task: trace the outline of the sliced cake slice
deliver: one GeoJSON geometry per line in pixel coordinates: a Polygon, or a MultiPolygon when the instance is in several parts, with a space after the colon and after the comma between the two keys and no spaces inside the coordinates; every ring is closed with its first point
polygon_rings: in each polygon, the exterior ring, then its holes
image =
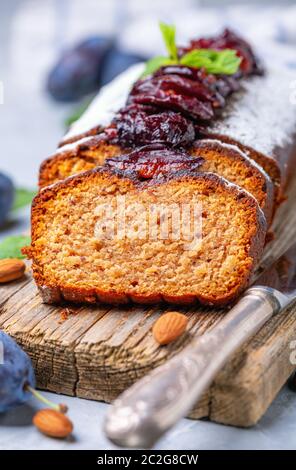
{"type": "Polygon", "coordinates": [[[43,189],[35,198],[32,209],[32,245],[24,251],[32,259],[34,277],[46,303],[59,303],[65,300],[75,302],[123,304],[131,301],[146,304],[163,301],[179,304],[191,304],[197,301],[210,305],[224,305],[234,300],[248,284],[254,268],[262,253],[266,232],[265,218],[256,200],[250,194],[212,173],[198,173],[187,170],[140,180],[134,175],[123,177],[121,171],[104,168],[96,168],[43,189]],[[177,231],[176,226],[178,220],[185,221],[177,231]]]}
{"type": "Polygon", "coordinates": [[[95,167],[103,165],[106,158],[121,154],[124,152],[118,145],[114,145],[107,143],[100,135],[84,137],[76,142],[65,145],[58,149],[55,154],[43,161],[40,167],[39,174],[39,187],[42,188],[57,182],[80,172],[86,171],[95,167]]]}
{"type": "Polygon", "coordinates": [[[274,184],[269,176],[264,169],[244,152],[234,145],[223,143],[218,140],[213,140],[203,139],[195,142],[194,146],[190,154],[202,157],[204,160],[201,170],[215,173],[240,186],[254,196],[265,214],[268,224],[271,224],[272,219],[276,203],[275,198],[274,184]]]}
{"type": "MultiPolygon", "coordinates": [[[[199,171],[207,171],[215,173],[240,186],[244,189],[248,191],[256,198],[266,217],[268,224],[271,222],[274,209],[274,187],[272,181],[263,169],[236,146],[222,143],[217,140],[206,139],[196,141],[193,147],[188,150],[188,155],[203,157],[203,164],[200,166],[199,171]]],[[[68,147],[43,163],[40,169],[40,174],[39,181],[40,187],[44,187],[77,173],[84,171],[103,165],[106,159],[112,157],[117,158],[124,153],[128,154],[128,149],[122,149],[116,145],[106,143],[100,136],[86,139],[77,145],[68,145],[68,147]]],[[[163,146],[155,144],[157,149],[154,153],[154,157],[162,155],[165,151],[163,146]]],[[[130,161],[133,162],[133,156],[137,151],[131,153],[131,157],[130,161]]],[[[126,157],[125,162],[128,163],[129,157],[126,157]]],[[[147,149],[152,146],[146,146],[147,149]]]]}

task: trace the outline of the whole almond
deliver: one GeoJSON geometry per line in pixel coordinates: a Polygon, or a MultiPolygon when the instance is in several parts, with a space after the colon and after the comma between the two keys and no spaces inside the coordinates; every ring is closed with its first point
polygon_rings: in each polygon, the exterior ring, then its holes
{"type": "Polygon", "coordinates": [[[73,430],[73,425],[69,418],[62,413],[58,411],[51,409],[42,409],[36,413],[33,419],[33,424],[37,427],[39,431],[48,436],[58,438],[64,438],[71,434],[73,430]]]}
{"type": "Polygon", "coordinates": [[[0,260],[0,283],[10,282],[11,281],[16,280],[22,277],[24,274],[26,267],[25,263],[21,260],[17,259],[4,259],[0,260]]]}
{"type": "Polygon", "coordinates": [[[185,315],[178,312],[171,311],[164,314],[157,320],[153,326],[152,332],[155,339],[160,345],[165,345],[170,343],[174,341],[181,336],[184,332],[188,323],[188,319],[185,315]]]}

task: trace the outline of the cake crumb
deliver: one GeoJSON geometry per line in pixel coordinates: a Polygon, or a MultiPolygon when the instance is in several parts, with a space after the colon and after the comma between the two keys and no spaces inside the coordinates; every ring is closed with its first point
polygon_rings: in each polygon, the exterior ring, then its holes
{"type": "Polygon", "coordinates": [[[67,307],[67,308],[62,309],[60,313],[60,319],[58,323],[60,324],[67,320],[68,319],[70,315],[74,315],[78,312],[74,309],[72,309],[67,307]]]}

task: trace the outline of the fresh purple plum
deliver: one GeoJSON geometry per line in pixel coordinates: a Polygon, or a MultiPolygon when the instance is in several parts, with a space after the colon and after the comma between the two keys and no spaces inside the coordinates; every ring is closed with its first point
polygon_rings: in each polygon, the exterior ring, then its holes
{"type": "Polygon", "coordinates": [[[0,414],[26,402],[32,394],[25,389],[25,385],[30,385],[31,387],[35,387],[35,379],[33,367],[29,357],[10,336],[0,330],[0,414]]]}
{"type": "Polygon", "coordinates": [[[137,55],[132,54],[124,52],[119,49],[115,46],[108,52],[102,72],[101,81],[101,85],[105,85],[113,79],[118,75],[123,72],[131,66],[139,62],[145,61],[146,59],[137,55]]]}
{"type": "Polygon", "coordinates": [[[7,218],[8,214],[11,209],[13,203],[14,195],[14,187],[12,182],[10,178],[4,174],[0,173],[0,227],[4,224],[7,218]]]}
{"type": "Polygon", "coordinates": [[[51,71],[47,81],[47,89],[51,96],[58,101],[68,102],[77,100],[88,94],[93,92],[99,89],[101,82],[101,76],[105,60],[109,51],[112,46],[112,41],[110,38],[95,36],[87,39],[72,48],[65,51],[51,71]]]}

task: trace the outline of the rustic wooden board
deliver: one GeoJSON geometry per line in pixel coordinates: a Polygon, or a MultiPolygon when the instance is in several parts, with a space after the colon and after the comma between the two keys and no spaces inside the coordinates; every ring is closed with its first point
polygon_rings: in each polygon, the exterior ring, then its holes
{"type": "MultiPolygon", "coordinates": [[[[178,352],[195,336],[199,336],[219,322],[225,311],[203,308],[179,309],[189,316],[189,332],[174,344],[163,347],[158,347],[151,335],[151,325],[167,308],[136,307],[126,308],[94,307],[78,307],[65,318],[65,308],[43,305],[29,272],[25,279],[0,288],[0,327],[13,336],[30,355],[34,364],[39,388],[70,395],[109,402],[141,376],[178,352]]],[[[264,413],[295,367],[290,362],[290,342],[296,339],[296,305],[267,323],[263,328],[238,351],[221,371],[210,388],[196,405],[190,416],[194,418],[206,417],[213,421],[238,426],[249,426],[255,424],[264,413]]],[[[296,184],[291,184],[288,201],[281,206],[274,224],[275,240],[267,245],[264,258],[288,245],[296,233],[296,211],[291,210],[296,200],[296,184]]]]}

